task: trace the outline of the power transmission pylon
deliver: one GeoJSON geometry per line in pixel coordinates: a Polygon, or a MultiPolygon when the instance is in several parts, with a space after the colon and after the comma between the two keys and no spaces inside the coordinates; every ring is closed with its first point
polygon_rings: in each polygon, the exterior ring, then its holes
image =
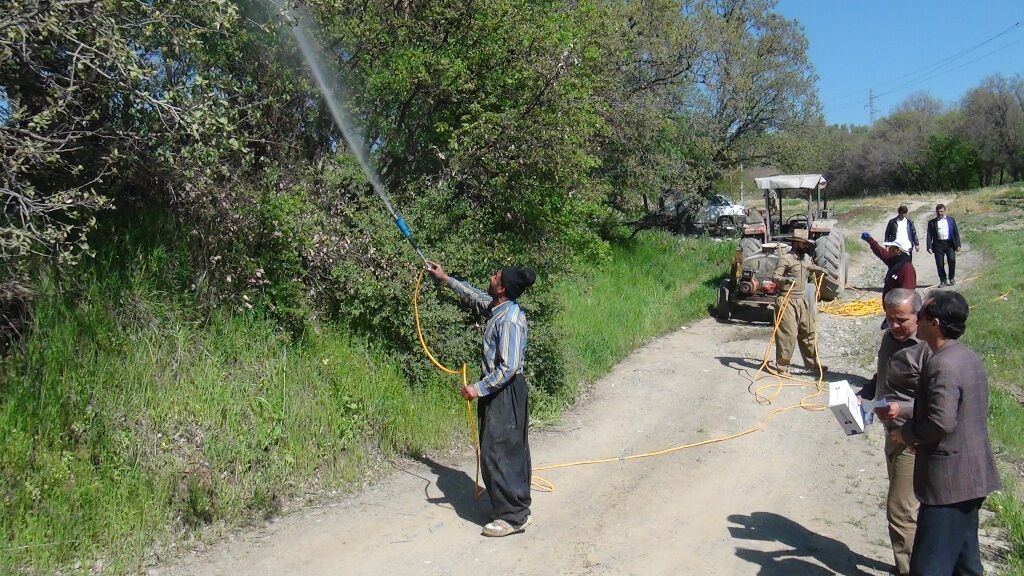
{"type": "Polygon", "coordinates": [[[873,89],[869,89],[869,95],[868,102],[866,108],[868,109],[870,121],[872,125],[875,123],[876,117],[875,96],[873,92],[873,89]]]}

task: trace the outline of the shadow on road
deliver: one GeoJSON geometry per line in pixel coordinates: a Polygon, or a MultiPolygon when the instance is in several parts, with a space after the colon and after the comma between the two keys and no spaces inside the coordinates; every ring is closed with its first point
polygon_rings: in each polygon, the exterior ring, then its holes
{"type": "Polygon", "coordinates": [[[424,496],[429,503],[454,510],[459,517],[482,526],[490,521],[491,507],[486,493],[482,494],[479,500],[474,500],[474,479],[463,471],[446,466],[426,457],[415,457],[414,459],[428,467],[437,477],[433,480],[417,475],[409,471],[405,471],[426,481],[424,488],[424,496]],[[435,485],[441,496],[431,496],[431,482],[435,485]]]}
{"type": "Polygon", "coordinates": [[[741,559],[760,565],[759,576],[812,576],[838,574],[845,576],[870,576],[876,572],[888,573],[892,565],[855,553],[843,542],[812,532],[800,524],[780,515],[766,512],[755,512],[750,515],[731,514],[727,520],[739,525],[728,527],[732,538],[779,543],[789,548],[770,552],[738,547],[735,554],[741,559]],[[874,571],[868,573],[863,568],[874,571]]]}
{"type": "MultiPolygon", "coordinates": [[[[719,356],[715,358],[724,366],[734,370],[748,378],[752,378],[762,363],[757,359],[731,356],[719,356]]],[[[824,380],[827,382],[835,382],[841,380],[847,380],[851,387],[858,389],[867,383],[870,380],[860,375],[829,370],[825,375],[824,380]]],[[[798,376],[808,378],[817,378],[818,374],[814,372],[805,371],[801,373],[798,368],[795,374],[798,376]]],[[[764,374],[765,377],[771,377],[771,374],[764,374]]]]}

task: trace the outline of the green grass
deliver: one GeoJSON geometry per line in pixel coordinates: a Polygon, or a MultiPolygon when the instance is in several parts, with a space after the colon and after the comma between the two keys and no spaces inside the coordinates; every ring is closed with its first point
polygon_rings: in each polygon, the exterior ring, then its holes
{"type": "MultiPolygon", "coordinates": [[[[1024,409],[1018,399],[1024,397],[1024,330],[1021,321],[1024,316],[1024,287],[1021,282],[1021,272],[1024,261],[1024,228],[1014,227],[1024,220],[1024,185],[985,189],[961,196],[951,205],[966,241],[984,254],[985,268],[977,273],[972,281],[964,283],[963,293],[972,306],[963,341],[984,359],[991,385],[989,429],[1001,462],[1010,470],[1018,470],[1024,458],[1024,409]]],[[[1011,551],[1005,574],[1024,574],[1024,510],[1015,473],[1004,473],[1005,489],[990,498],[989,505],[996,513],[996,522],[1008,531],[1011,551]]]]}
{"type": "Polygon", "coordinates": [[[123,278],[102,274],[81,293],[64,299],[47,290],[37,303],[35,334],[24,353],[8,358],[0,368],[0,525],[3,535],[0,574],[86,573],[99,558],[107,573],[135,572],[155,547],[217,525],[231,525],[272,514],[288,499],[318,490],[346,488],[365,476],[375,456],[417,452],[446,445],[460,421],[457,401],[432,389],[410,391],[399,371],[381,354],[331,326],[292,343],[271,322],[223,309],[207,319],[161,292],[144,277],[123,278]]]}
{"type": "MultiPolygon", "coordinates": [[[[991,210],[974,211],[958,216],[969,242],[984,253],[987,266],[963,291],[971,300],[970,330],[964,338],[986,361],[990,375],[995,381],[1015,387],[1019,392],[1024,384],[1024,356],[1021,352],[1024,336],[1018,319],[1024,318],[1024,289],[1021,282],[1021,272],[1024,268],[1024,229],[991,231],[992,227],[1024,219],[1024,187],[1016,187],[999,194],[982,195],[976,199],[991,210]],[[1016,198],[1016,213],[1006,211],[1003,205],[1016,198]]],[[[1013,210],[1014,203],[1010,202],[1009,209],[1013,210]]]]}
{"type": "Polygon", "coordinates": [[[570,361],[567,371],[570,391],[575,395],[579,384],[591,382],[607,372],[631,351],[656,336],[670,331],[692,320],[707,316],[709,307],[717,301],[717,281],[728,273],[735,246],[734,242],[717,242],[707,239],[681,239],[662,233],[644,233],[631,240],[625,240],[613,246],[613,256],[606,265],[562,282],[563,305],[557,321],[567,335],[570,361]]]}
{"type": "Polygon", "coordinates": [[[844,236],[844,243],[848,255],[853,255],[862,252],[866,252],[868,249],[866,243],[860,239],[859,235],[855,236],[850,236],[849,233],[844,236]]]}

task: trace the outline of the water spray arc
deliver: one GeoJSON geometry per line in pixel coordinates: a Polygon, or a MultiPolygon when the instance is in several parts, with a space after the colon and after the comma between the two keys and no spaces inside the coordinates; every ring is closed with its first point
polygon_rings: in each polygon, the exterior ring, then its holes
{"type": "Polygon", "coordinates": [[[411,230],[401,215],[394,209],[385,192],[381,179],[371,163],[364,139],[359,129],[352,121],[341,103],[347,100],[342,86],[331,81],[327,73],[330,69],[321,59],[303,22],[309,16],[299,11],[297,5],[286,9],[289,20],[289,27],[311,72],[315,82],[326,102],[335,124],[341,131],[346,143],[357,159],[364,173],[370,182],[375,192],[384,204],[402,235],[406,238],[415,251],[425,263],[427,260],[414,238],[411,230]]]}

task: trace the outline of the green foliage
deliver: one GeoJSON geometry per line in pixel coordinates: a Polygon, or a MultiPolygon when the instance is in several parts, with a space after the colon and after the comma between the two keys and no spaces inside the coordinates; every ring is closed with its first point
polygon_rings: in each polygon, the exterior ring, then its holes
{"type": "Polygon", "coordinates": [[[798,24],[773,12],[774,1],[735,2],[697,0],[684,2],[632,2],[610,5],[615,33],[604,39],[608,62],[616,66],[604,90],[610,136],[603,146],[604,160],[600,171],[612,183],[611,204],[621,210],[637,212],[643,198],[653,198],[671,191],[674,197],[706,196],[722,174],[742,163],[782,163],[785,151],[771,135],[820,122],[820,112],[814,88],[815,75],[807,59],[807,42],[798,24]]]}
{"type": "Polygon", "coordinates": [[[787,169],[825,173],[834,196],[941,190],[963,190],[978,186],[990,186],[1024,179],[1024,75],[1019,74],[1009,77],[998,74],[984,79],[955,105],[948,106],[925,93],[912,94],[890,114],[867,126],[822,126],[800,133],[792,131],[775,135],[770,139],[783,150],[787,169]]]}
{"type": "Polygon", "coordinates": [[[928,137],[928,147],[923,160],[917,170],[925,183],[924,188],[931,190],[961,190],[973,188],[979,184],[980,165],[977,152],[958,137],[951,135],[933,134],[928,137]]]}
{"type": "Polygon", "coordinates": [[[112,275],[101,268],[74,299],[58,295],[50,285],[36,310],[38,338],[0,365],[4,385],[0,395],[0,527],[5,547],[0,572],[50,573],[79,559],[103,558],[114,572],[133,572],[154,541],[168,538],[181,528],[199,528],[215,520],[233,521],[275,513],[287,499],[315,490],[343,486],[363,471],[367,454],[414,454],[444,444],[458,419],[458,405],[446,385],[410,391],[396,366],[378,350],[326,324],[293,343],[280,337],[273,323],[252,314],[233,314],[224,309],[202,323],[183,303],[162,293],[159,280],[146,271],[157,263],[140,259],[127,275],[112,275]]]}

